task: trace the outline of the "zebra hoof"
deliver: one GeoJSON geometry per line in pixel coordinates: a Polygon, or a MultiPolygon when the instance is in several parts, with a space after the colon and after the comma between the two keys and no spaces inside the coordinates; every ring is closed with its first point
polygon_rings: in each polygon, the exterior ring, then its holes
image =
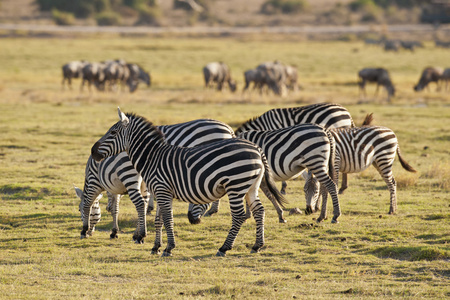
{"type": "Polygon", "coordinates": [[[287,223],[287,220],[283,219],[279,219],[279,223],[287,223]]]}
{"type": "Polygon", "coordinates": [[[118,235],[116,234],[110,234],[110,239],[117,239],[118,237],[118,235]]]}
{"type": "Polygon", "coordinates": [[[159,249],[152,249],[151,252],[152,255],[159,255],[160,252],[159,249]]]}
{"type": "Polygon", "coordinates": [[[331,222],[331,223],[336,224],[340,222],[338,220],[333,218],[331,222]]]}
{"type": "Polygon", "coordinates": [[[160,256],[165,257],[169,257],[173,255],[169,252],[163,251],[162,255],[160,256]]]}
{"type": "Polygon", "coordinates": [[[135,242],[135,244],[144,244],[144,240],[142,239],[136,239],[135,242]]]}
{"type": "Polygon", "coordinates": [[[222,252],[219,250],[216,254],[217,257],[225,257],[226,255],[226,253],[222,252]]]}
{"type": "Polygon", "coordinates": [[[82,235],[81,234],[80,239],[84,239],[89,237],[86,235],[82,235]]]}

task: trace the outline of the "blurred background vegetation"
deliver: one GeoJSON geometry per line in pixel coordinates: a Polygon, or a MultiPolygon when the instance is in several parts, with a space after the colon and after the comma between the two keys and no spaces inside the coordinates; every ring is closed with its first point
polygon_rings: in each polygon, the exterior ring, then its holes
{"type": "Polygon", "coordinates": [[[246,1],[234,0],[169,0],[165,1],[157,0],[0,0],[0,22],[7,23],[27,22],[52,23],[60,25],[95,25],[108,26],[112,25],[127,26],[139,25],[162,26],[191,26],[195,25],[212,26],[289,26],[312,25],[350,25],[362,23],[373,24],[407,24],[424,22],[433,23],[450,23],[450,1],[442,0],[316,0],[250,0],[246,1]]]}

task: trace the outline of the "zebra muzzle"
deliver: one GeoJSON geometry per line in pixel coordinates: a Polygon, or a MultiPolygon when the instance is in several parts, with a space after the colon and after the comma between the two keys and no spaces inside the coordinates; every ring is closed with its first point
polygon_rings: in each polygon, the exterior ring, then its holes
{"type": "Polygon", "coordinates": [[[312,206],[307,206],[305,210],[305,214],[308,215],[313,213],[314,211],[312,208],[312,206]]]}

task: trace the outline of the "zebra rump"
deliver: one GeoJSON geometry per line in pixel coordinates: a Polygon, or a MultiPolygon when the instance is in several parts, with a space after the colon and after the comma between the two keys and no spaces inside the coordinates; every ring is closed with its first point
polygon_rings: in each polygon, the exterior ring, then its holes
{"type": "MultiPolygon", "coordinates": [[[[396,152],[403,168],[409,172],[416,172],[415,168],[408,164],[401,154],[397,138],[394,132],[389,128],[378,126],[364,126],[364,127],[345,129],[335,129],[329,130],[336,142],[336,158],[334,167],[336,172],[336,180],[337,182],[339,172],[352,173],[358,173],[373,165],[383,178],[390,192],[390,205],[389,214],[394,214],[397,210],[396,183],[393,175],[392,168],[396,152]]],[[[319,184],[312,174],[308,173],[306,182],[304,186],[307,205],[318,208],[319,204],[319,184]]],[[[323,202],[326,201],[326,194],[323,198],[323,202]]]]}

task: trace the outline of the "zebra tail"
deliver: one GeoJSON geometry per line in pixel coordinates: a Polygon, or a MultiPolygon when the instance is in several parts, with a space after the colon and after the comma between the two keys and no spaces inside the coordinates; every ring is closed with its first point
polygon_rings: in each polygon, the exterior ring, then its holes
{"type": "Polygon", "coordinates": [[[367,114],[361,126],[361,127],[366,126],[370,126],[373,120],[373,113],[369,113],[371,114],[367,114]]]}
{"type": "Polygon", "coordinates": [[[330,155],[328,165],[329,171],[329,175],[333,181],[334,183],[335,181],[336,185],[338,184],[336,181],[336,172],[335,165],[336,149],[335,140],[333,136],[329,130],[326,130],[327,135],[330,143],[330,155]]]}
{"type": "Polygon", "coordinates": [[[261,149],[261,154],[265,169],[263,181],[261,182],[261,186],[260,186],[264,193],[272,202],[276,202],[283,208],[285,208],[285,204],[289,203],[288,202],[276,187],[276,185],[272,175],[272,172],[267,161],[267,159],[261,149]]]}
{"type": "Polygon", "coordinates": [[[397,150],[397,154],[399,158],[399,160],[403,168],[409,172],[417,172],[413,167],[406,162],[401,155],[400,151],[400,147],[398,145],[397,150]]]}

